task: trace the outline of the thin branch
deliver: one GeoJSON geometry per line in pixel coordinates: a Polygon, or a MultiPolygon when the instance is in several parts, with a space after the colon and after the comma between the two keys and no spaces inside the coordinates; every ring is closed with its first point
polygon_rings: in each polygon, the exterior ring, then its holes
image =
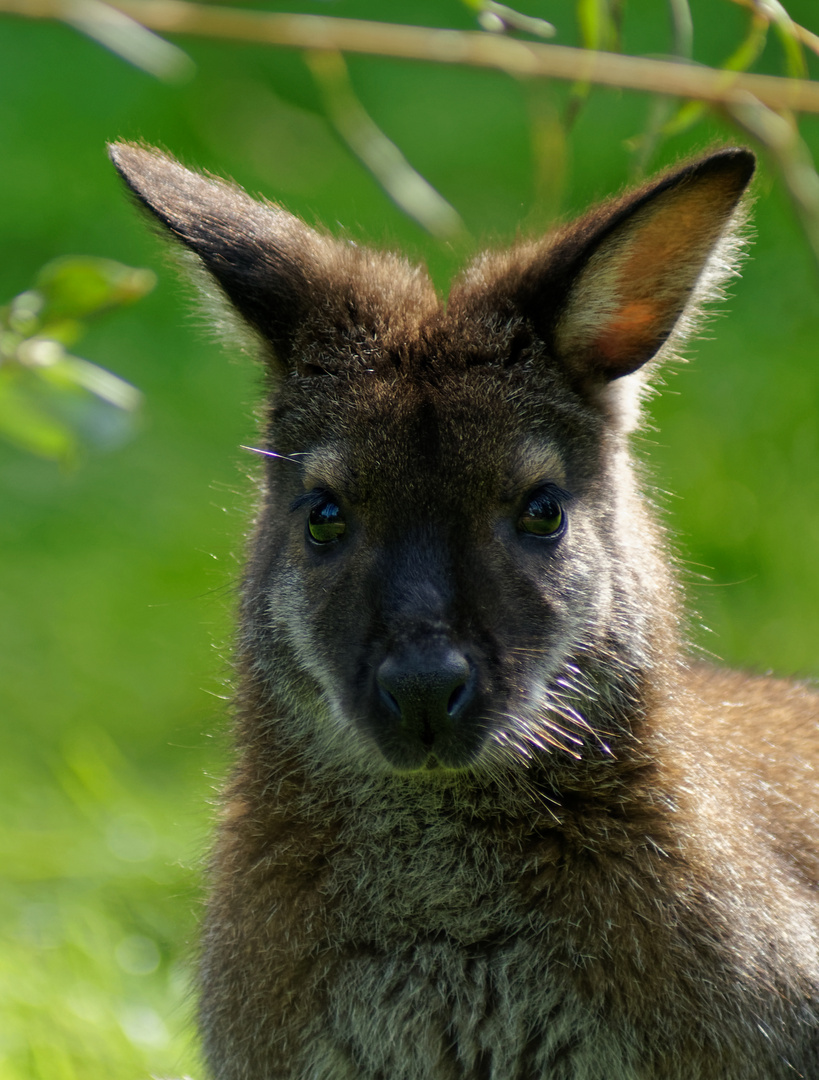
{"type": "Polygon", "coordinates": [[[495,0],[466,0],[467,5],[475,8],[479,11],[478,20],[484,29],[491,32],[502,33],[511,30],[532,34],[534,36],[547,38],[555,36],[557,32],[556,28],[550,23],[540,18],[534,18],[523,14],[495,0]]]}
{"type": "Polygon", "coordinates": [[[793,116],[782,116],[755,102],[730,108],[731,119],[763,145],[777,166],[810,245],[816,263],[819,268],[819,179],[807,146],[801,138],[793,116]]]}
{"type": "MultiPolygon", "coordinates": [[[[803,45],[819,55],[819,35],[792,21],[788,15],[789,28],[794,37],[803,45]]],[[[781,5],[777,5],[775,9],[761,0],[731,0],[736,4],[752,11],[765,19],[770,23],[776,21],[777,15],[777,8],[781,10],[781,5]]]]}
{"type": "MultiPolygon", "coordinates": [[[[268,13],[205,5],[181,0],[118,0],[110,5],[153,30],[173,34],[186,34],[259,43],[309,50],[327,50],[489,68],[520,76],[590,82],[634,90],[696,99],[727,107],[740,106],[752,97],[772,109],[819,113],[819,83],[755,74],[739,74],[687,64],[516,40],[475,31],[465,32],[318,16],[268,13]]],[[[63,0],[0,0],[0,11],[36,18],[70,19],[70,4],[63,0]]]]}
{"type": "Polygon", "coordinates": [[[676,56],[690,60],[693,54],[694,25],[688,0],[669,0],[673,34],[673,51],[676,56]]]}
{"type": "Polygon", "coordinates": [[[450,239],[465,233],[465,228],[457,212],[407,160],[399,149],[381,130],[366,111],[353,90],[343,57],[340,53],[312,50],[307,55],[307,62],[322,94],[328,118],[340,137],[399,207],[432,235],[442,239],[450,239]]]}
{"type": "Polygon", "coordinates": [[[182,82],[193,76],[196,68],[188,56],[178,48],[144,27],[141,23],[100,0],[65,0],[62,19],[127,61],[166,82],[182,82]]]}

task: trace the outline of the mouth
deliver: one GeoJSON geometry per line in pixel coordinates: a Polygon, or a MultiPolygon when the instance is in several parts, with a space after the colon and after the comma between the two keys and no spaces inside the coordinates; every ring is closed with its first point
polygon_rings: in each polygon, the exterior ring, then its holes
{"type": "Polygon", "coordinates": [[[408,731],[396,722],[386,722],[382,716],[366,722],[362,725],[382,756],[395,772],[416,772],[437,773],[463,771],[473,765],[478,758],[485,741],[484,725],[470,725],[462,730],[429,738],[419,738],[417,732],[408,731]]]}

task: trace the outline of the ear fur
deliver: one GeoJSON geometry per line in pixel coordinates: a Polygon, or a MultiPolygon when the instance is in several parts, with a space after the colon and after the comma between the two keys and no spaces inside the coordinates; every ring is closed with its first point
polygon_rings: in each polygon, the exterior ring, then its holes
{"type": "Polygon", "coordinates": [[[255,329],[280,347],[284,347],[293,327],[303,312],[310,266],[318,259],[323,239],[296,218],[277,207],[256,202],[234,185],[187,170],[176,160],[152,148],[122,143],[109,146],[110,158],[130,189],[169,231],[198,256],[234,306],[255,329]]]}
{"type": "MultiPolygon", "coordinates": [[[[505,321],[525,319],[559,362],[584,384],[604,384],[638,369],[654,356],[674,332],[685,325],[702,294],[714,291],[731,274],[730,239],[742,217],[740,199],[754,172],[755,160],[749,150],[729,147],[673,170],[623,197],[608,202],[542,240],[481,257],[453,288],[448,307],[451,316],[505,321]]],[[[196,254],[237,311],[271,348],[279,362],[309,370],[326,370],[333,357],[365,359],[367,341],[377,342],[382,353],[400,354],[419,334],[424,319],[438,313],[441,306],[425,273],[398,258],[322,235],[276,205],[256,201],[235,185],[190,171],[160,150],[122,142],[108,148],[114,164],[135,195],[173,235],[196,254]]]]}
{"type": "Polygon", "coordinates": [[[739,202],[754,172],[755,158],[747,149],[724,149],[670,172],[622,198],[604,204],[577,221],[542,241],[522,244],[505,255],[485,257],[473,266],[451,299],[466,310],[478,306],[528,318],[555,356],[584,381],[606,382],[636,370],[654,356],[702,296],[715,290],[733,272],[730,260],[731,236],[743,219],[739,202]]]}
{"type": "Polygon", "coordinates": [[[407,337],[406,313],[436,311],[440,303],[423,271],[390,254],[376,252],[321,234],[278,206],[253,199],[236,185],[189,170],[159,150],[132,143],[110,144],[108,153],[123,179],[140,202],[199,259],[235,309],[273,351],[273,358],[286,367],[321,368],[328,351],[322,347],[331,336],[337,344],[371,338],[390,345],[407,337]]]}

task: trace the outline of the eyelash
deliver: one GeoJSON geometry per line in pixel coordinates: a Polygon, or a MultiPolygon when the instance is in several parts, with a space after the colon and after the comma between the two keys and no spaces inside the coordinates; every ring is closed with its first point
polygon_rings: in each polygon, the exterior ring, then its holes
{"type": "Polygon", "coordinates": [[[329,499],[335,501],[335,498],[332,493],[326,490],[316,488],[302,494],[297,497],[290,505],[290,512],[296,512],[306,506],[313,508],[317,507],[323,501],[329,499]]]}

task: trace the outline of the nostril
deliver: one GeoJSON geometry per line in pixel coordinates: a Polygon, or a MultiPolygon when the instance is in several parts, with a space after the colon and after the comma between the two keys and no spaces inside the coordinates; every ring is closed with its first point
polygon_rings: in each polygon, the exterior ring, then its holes
{"type": "Polygon", "coordinates": [[[467,692],[467,681],[465,680],[453,690],[448,700],[446,708],[449,716],[454,719],[462,706],[466,704],[467,692]]]}
{"type": "Polygon", "coordinates": [[[401,707],[393,694],[378,680],[378,687],[379,695],[383,704],[393,713],[397,716],[401,717],[401,707]]]}

